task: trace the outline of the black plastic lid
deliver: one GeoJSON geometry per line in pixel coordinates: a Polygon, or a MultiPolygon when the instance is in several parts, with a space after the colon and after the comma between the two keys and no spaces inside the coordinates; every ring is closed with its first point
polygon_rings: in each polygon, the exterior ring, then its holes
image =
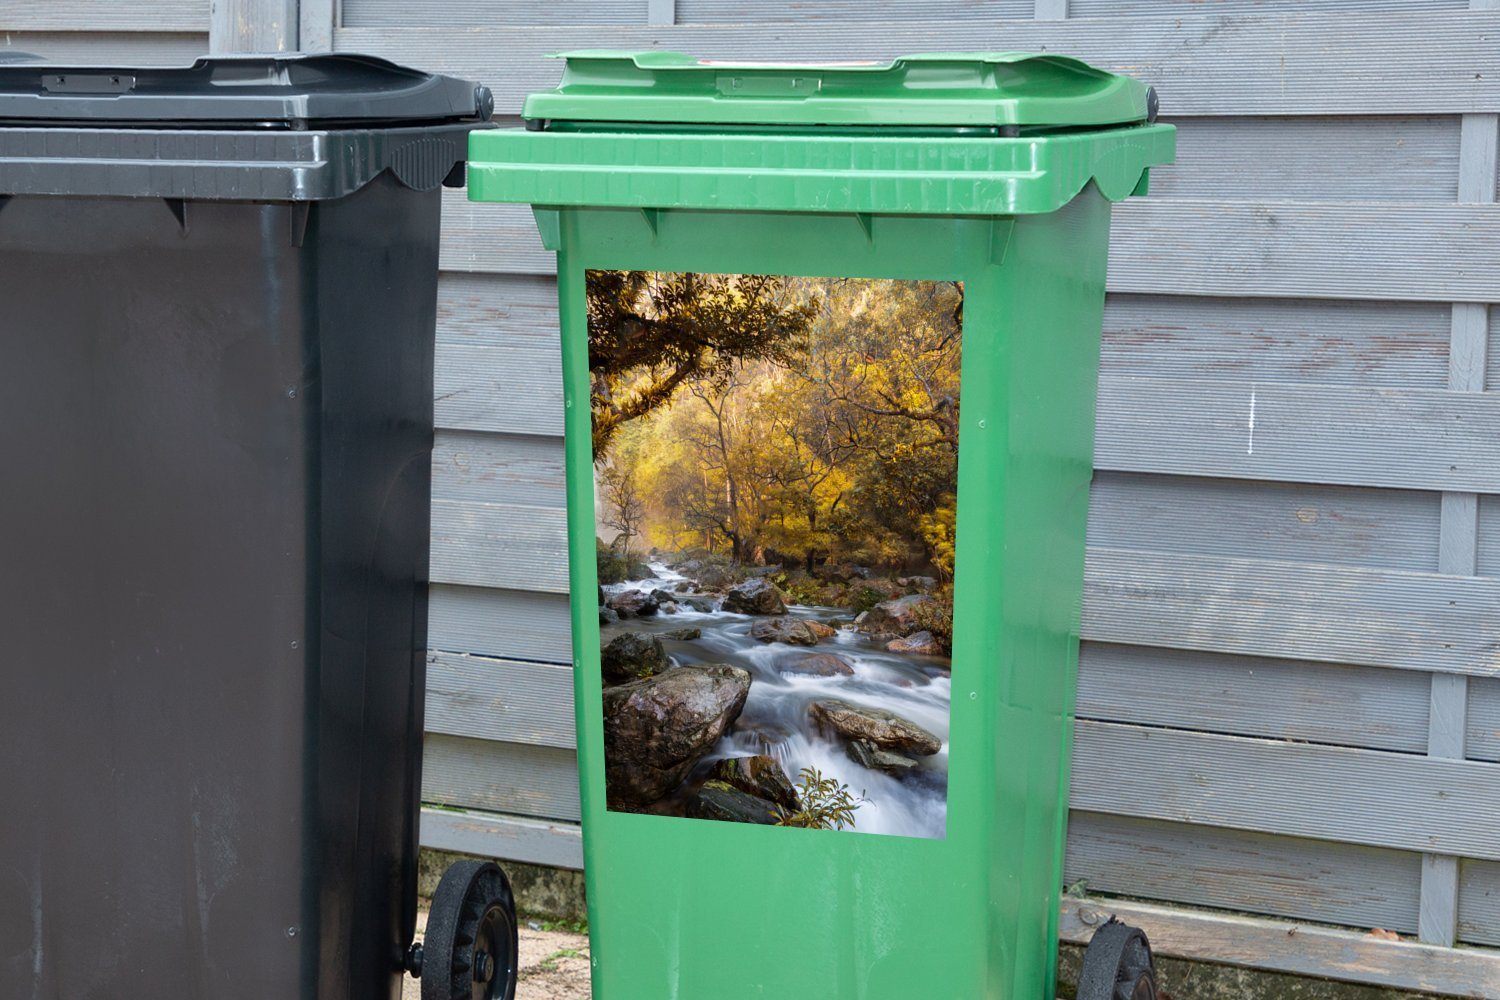
{"type": "Polygon", "coordinates": [[[46,64],[0,64],[0,127],[31,125],[90,125],[115,128],[129,127],[270,128],[318,129],[342,126],[363,127],[488,120],[494,107],[489,89],[459,79],[417,71],[375,57],[341,54],[296,55],[206,56],[189,67],[147,68],[63,67],[46,64]]]}

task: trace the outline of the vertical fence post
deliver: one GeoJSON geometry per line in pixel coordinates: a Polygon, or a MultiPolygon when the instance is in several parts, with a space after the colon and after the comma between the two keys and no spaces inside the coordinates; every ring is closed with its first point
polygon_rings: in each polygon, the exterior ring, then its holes
{"type": "MultiPolygon", "coordinates": [[[[1466,114],[1461,123],[1457,200],[1461,203],[1494,203],[1497,185],[1497,151],[1500,147],[1500,117],[1495,114],[1466,114]]],[[[1427,853],[1423,856],[1419,911],[1419,939],[1426,943],[1448,946],[1456,944],[1460,867],[1458,857],[1427,853]]],[[[1489,306],[1482,303],[1453,303],[1449,363],[1449,389],[1461,392],[1483,392],[1486,372],[1489,306]]],[[[1444,492],[1441,501],[1438,571],[1446,574],[1473,575],[1477,572],[1478,519],[1478,495],[1473,493],[1444,492]]],[[[1466,676],[1436,673],[1431,676],[1428,756],[1452,759],[1464,759],[1468,692],[1466,676]]],[[[1500,9],[1500,0],[1472,0],[1472,9],[1500,9]]]]}
{"type": "Polygon", "coordinates": [[[210,0],[210,52],[215,53],[266,53],[294,51],[298,48],[299,12],[297,0],[210,0]]]}

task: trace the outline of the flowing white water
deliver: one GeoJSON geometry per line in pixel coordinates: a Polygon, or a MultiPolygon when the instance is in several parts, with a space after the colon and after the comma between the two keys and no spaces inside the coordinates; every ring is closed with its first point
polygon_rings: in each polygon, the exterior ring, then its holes
{"type": "MultiPolygon", "coordinates": [[[[693,783],[714,760],[758,753],[773,755],[795,783],[802,768],[812,767],[842,783],[865,800],[855,813],[856,831],[937,838],[945,836],[950,692],[947,659],[891,653],[862,634],[846,629],[812,647],[760,642],[749,637],[753,616],[719,611],[697,612],[680,605],[681,611],[617,622],[602,628],[603,643],[625,631],[658,634],[690,626],[703,630],[697,640],[662,639],[671,660],[680,665],[723,663],[749,670],[752,682],[743,714],[689,781],[693,783]],[[900,778],[863,767],[847,755],[842,738],[820,733],[808,716],[808,706],[816,700],[835,699],[892,712],[934,734],[944,742],[939,754],[919,759],[919,768],[900,778]],[[785,665],[815,651],[835,654],[853,667],[853,676],[814,676],[785,672],[785,665]]],[[[657,578],[606,586],[609,596],[628,590],[670,590],[687,578],[663,565],[650,564],[657,578]]],[[[788,608],[789,617],[825,622],[848,620],[853,614],[845,609],[794,605],[788,608]]]]}

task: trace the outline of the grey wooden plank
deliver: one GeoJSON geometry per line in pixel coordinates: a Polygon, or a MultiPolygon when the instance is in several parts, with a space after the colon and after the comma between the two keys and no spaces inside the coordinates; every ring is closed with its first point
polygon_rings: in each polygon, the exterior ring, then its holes
{"type": "Polygon", "coordinates": [[[1480,496],[1477,514],[1476,560],[1478,573],[1490,577],[1500,576],[1500,496],[1480,496]]]}
{"type": "Polygon", "coordinates": [[[559,438],[440,430],[436,435],[433,471],[433,496],[445,500],[526,505],[562,508],[565,504],[565,480],[561,442],[559,438]]]}
{"type": "Polygon", "coordinates": [[[1491,390],[1500,390],[1500,308],[1488,309],[1489,317],[1488,348],[1486,354],[1486,372],[1485,387],[1491,390]]]}
{"type": "MultiPolygon", "coordinates": [[[[1192,198],[1130,199],[1115,206],[1108,285],[1110,291],[1156,294],[1352,299],[1487,302],[1500,294],[1500,206],[1426,203],[1310,202],[1269,202],[1192,198]],[[1455,258],[1467,261],[1463,269],[1451,266],[1455,258]]],[[[555,272],[555,259],[542,249],[528,210],[520,206],[470,203],[450,192],[446,200],[442,266],[448,270],[541,274],[555,272]]]]}
{"type": "Polygon", "coordinates": [[[432,503],[431,575],[432,582],[483,587],[508,587],[564,594],[568,589],[565,518],[562,511],[548,507],[470,503],[438,499],[432,503]]]}
{"type": "MultiPolygon", "coordinates": [[[[1082,635],[1094,641],[1483,676],[1500,676],[1500,580],[1268,560],[1146,552],[1090,546],[1086,568],[1082,635]]],[[[432,578],[436,583],[565,594],[567,590],[563,515],[553,508],[435,502],[432,578]]],[[[520,655],[501,649],[493,655],[520,655]]],[[[553,628],[563,627],[559,613],[553,628]]]]}
{"type": "Polygon", "coordinates": [[[1447,853],[1426,853],[1421,856],[1421,867],[1418,940],[1428,944],[1450,947],[1457,941],[1459,858],[1447,853]]]}
{"type": "Polygon", "coordinates": [[[1440,506],[1437,495],[1427,491],[1382,489],[1100,471],[1093,477],[1087,539],[1095,546],[1424,571],[1435,570],[1440,506]]]}
{"type": "Polygon", "coordinates": [[[1074,17],[1146,17],[1168,15],[1238,14],[1249,15],[1285,11],[1290,12],[1314,9],[1319,13],[1346,12],[1352,14],[1366,14],[1376,12],[1406,12],[1416,10],[1437,12],[1466,10],[1470,0],[1314,0],[1313,4],[1304,0],[1072,0],[1074,17]]]}
{"type": "Polygon", "coordinates": [[[1459,117],[1364,115],[1358,117],[1280,116],[1188,119],[1180,122],[1176,159],[1172,165],[1152,170],[1150,196],[1270,200],[1454,201],[1460,139],[1459,117]]]}
{"type": "Polygon", "coordinates": [[[1273,384],[1107,376],[1100,379],[1094,462],[1097,469],[1404,488],[1500,492],[1500,395],[1429,389],[1380,389],[1365,387],[1273,384]]]}
{"type": "Polygon", "coordinates": [[[1500,946],[1500,863],[1466,860],[1461,865],[1458,925],[1459,939],[1470,944],[1500,946]]]}
{"type": "Polygon", "coordinates": [[[1408,852],[1076,811],[1070,816],[1065,881],[1075,892],[1081,879],[1088,894],[1105,893],[1362,927],[1379,927],[1402,933],[1414,933],[1417,925],[1419,855],[1408,852]]]}
{"type": "Polygon", "coordinates": [[[426,696],[426,732],[572,750],[576,746],[572,667],[551,664],[533,663],[451,653],[434,653],[429,656],[426,696]]]}
{"type": "Polygon", "coordinates": [[[1500,679],[1470,679],[1465,746],[1466,755],[1471,759],[1500,762],[1500,679]]]}
{"type": "Polygon", "coordinates": [[[502,814],[429,808],[422,811],[420,835],[422,847],[522,863],[576,869],[583,868],[581,828],[575,824],[542,821],[502,814]]]}
{"type": "Polygon", "coordinates": [[[434,650],[476,654],[486,656],[565,664],[572,661],[569,604],[567,594],[469,587],[435,584],[430,589],[429,620],[429,645],[434,650]]]}
{"type": "Polygon", "coordinates": [[[853,22],[873,20],[926,22],[973,21],[991,21],[1004,18],[1026,18],[1032,15],[1032,0],[910,0],[897,4],[872,4],[858,0],[678,0],[678,24],[742,25],[747,24],[802,24],[823,21],[853,22]]]}
{"type": "Polygon", "coordinates": [[[297,0],[214,0],[210,8],[210,50],[215,53],[259,53],[297,50],[300,19],[297,0]]]}
{"type": "Polygon", "coordinates": [[[425,739],[422,798],[425,803],[468,809],[477,809],[553,820],[578,821],[580,816],[576,755],[572,750],[517,744],[506,744],[430,733],[425,739]]]}
{"type": "Polygon", "coordinates": [[[1357,749],[1079,720],[1075,732],[1071,805],[1075,809],[1491,860],[1500,859],[1500,840],[1494,836],[1494,817],[1500,814],[1500,765],[1357,749]]]}
{"type": "Polygon", "coordinates": [[[298,0],[299,14],[298,49],[307,52],[327,52],[333,49],[333,32],[339,16],[340,0],[298,0]]]}
{"type": "Polygon", "coordinates": [[[1033,7],[1033,16],[1039,20],[1062,20],[1068,16],[1069,0],[1035,0],[1033,7]]]}
{"type": "MultiPolygon", "coordinates": [[[[1432,492],[1359,488],[1100,471],[1094,478],[1088,530],[1090,543],[1106,547],[1263,558],[1427,571],[1437,568],[1434,551],[1438,544],[1439,501],[1432,492]]],[[[555,437],[442,430],[437,434],[433,475],[433,496],[445,500],[563,508],[566,499],[562,442],[555,437]]]]}
{"type": "Polygon", "coordinates": [[[1492,110],[1500,100],[1500,53],[1492,43],[1500,22],[1495,13],[1413,13],[1331,14],[1107,19],[880,22],[801,21],[792,30],[779,21],[766,24],[443,29],[347,28],[336,33],[337,48],[388,56],[402,62],[483,80],[495,88],[498,108],[514,113],[526,92],[554,84],[561,68],[542,60],[546,53],[579,48],[674,49],[714,58],[802,59],[879,58],[915,51],[1036,50],[1066,51],[1108,68],[1132,73],[1160,87],[1165,112],[1172,115],[1457,113],[1492,110]]]}
{"type": "Polygon", "coordinates": [[[189,65],[208,50],[207,32],[174,32],[4,31],[0,33],[0,54],[10,51],[29,53],[57,63],[80,65],[174,66],[189,65]]]}
{"type": "Polygon", "coordinates": [[[1145,930],[1157,954],[1320,978],[1377,985],[1384,988],[1474,998],[1492,997],[1500,980],[1500,953],[1449,948],[1375,938],[1366,933],[1307,924],[1182,909],[1148,903],[1105,899],[1064,899],[1058,931],[1063,941],[1084,945],[1111,915],[1145,930]]]}
{"type": "Polygon", "coordinates": [[[1089,640],[1426,671],[1433,670],[1482,676],[1500,676],[1500,582],[1485,579],[1279,561],[1179,555],[1090,547],[1086,564],[1082,635],[1089,640]]]}
{"type": "Polygon", "coordinates": [[[1076,710],[1080,718],[1415,753],[1426,750],[1428,677],[1416,672],[1085,641],[1081,647],[1076,710]]]}
{"type": "Polygon", "coordinates": [[[677,23],[677,5],[676,0],[647,0],[646,23],[654,25],[671,25],[677,23]]]}
{"type": "Polygon", "coordinates": [[[207,33],[209,26],[209,0],[71,0],[7,0],[0,14],[0,31],[9,32],[164,32],[207,33]]]}
{"type": "Polygon", "coordinates": [[[1120,291],[1215,295],[1255,294],[1273,296],[1488,302],[1500,293],[1500,206],[1349,202],[1239,202],[1209,199],[1147,199],[1131,199],[1116,206],[1112,233],[1109,289],[1120,291]],[[1452,266],[1459,259],[1466,261],[1463,269],[1452,266]]]}
{"type": "MultiPolygon", "coordinates": [[[[1077,713],[1080,718],[1419,753],[1426,745],[1426,677],[1417,673],[1085,642],[1080,663],[1077,713]]],[[[453,735],[564,748],[574,746],[572,670],[567,666],[461,654],[435,653],[429,658],[428,730],[453,735]]]]}
{"type": "Polygon", "coordinates": [[[582,25],[597,26],[646,24],[647,0],[589,0],[585,3],[559,3],[549,0],[447,0],[440,2],[412,2],[408,0],[341,0],[342,25],[346,28],[381,28],[427,26],[527,26],[582,25]]]}

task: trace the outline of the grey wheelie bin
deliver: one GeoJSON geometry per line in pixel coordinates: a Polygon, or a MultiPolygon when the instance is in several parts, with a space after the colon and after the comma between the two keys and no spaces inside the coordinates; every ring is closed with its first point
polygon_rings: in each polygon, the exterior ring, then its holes
{"type": "Polygon", "coordinates": [[[514,993],[514,910],[504,876],[494,865],[466,864],[449,874],[431,918],[425,953],[414,947],[425,652],[434,338],[441,186],[462,184],[467,134],[490,116],[486,89],[359,56],[206,58],[187,68],[143,69],[0,64],[0,740],[0,996],[12,1000],[361,1000],[398,997],[404,972],[422,967],[426,996],[507,997],[514,993]]]}

